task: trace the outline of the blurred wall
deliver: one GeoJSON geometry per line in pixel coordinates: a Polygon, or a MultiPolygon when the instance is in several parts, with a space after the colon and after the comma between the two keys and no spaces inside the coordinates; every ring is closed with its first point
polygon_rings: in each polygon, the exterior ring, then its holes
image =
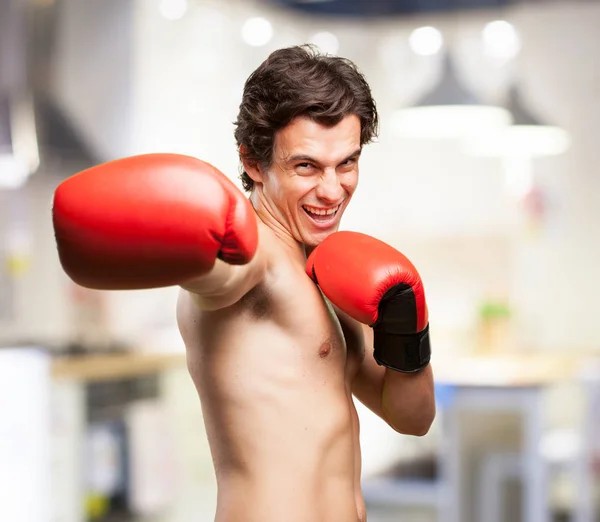
{"type": "Polygon", "coordinates": [[[382,118],[380,141],[367,147],[362,162],[360,187],[342,225],[377,235],[405,251],[422,270],[430,297],[433,335],[447,349],[461,350],[477,341],[470,334],[476,326],[478,302],[490,296],[507,296],[515,310],[515,344],[522,348],[596,349],[600,330],[591,301],[600,289],[596,271],[600,257],[599,241],[592,241],[599,218],[597,163],[593,127],[600,109],[596,96],[598,68],[594,53],[600,46],[597,24],[600,20],[600,5],[583,2],[561,2],[449,17],[440,16],[370,22],[345,22],[305,18],[280,10],[240,1],[194,3],[181,20],[166,20],[153,2],[82,2],[63,0],[60,38],[56,60],[55,94],[103,158],[160,150],[193,154],[211,162],[237,181],[238,167],[232,125],[245,78],[274,48],[306,41],[315,32],[325,29],[335,32],[341,44],[339,53],[356,61],[372,84],[382,118]],[[437,79],[439,57],[416,57],[407,50],[406,40],[413,27],[432,23],[448,34],[465,80],[483,96],[498,95],[512,74],[517,77],[527,102],[543,119],[564,126],[572,135],[573,145],[565,156],[535,161],[536,179],[545,196],[546,212],[533,235],[527,228],[527,216],[505,190],[501,161],[466,157],[454,143],[416,142],[395,139],[388,128],[391,111],[410,101],[437,79]],[[475,36],[487,20],[506,18],[516,25],[525,45],[516,63],[499,69],[483,57],[475,36]],[[241,40],[240,29],[245,19],[258,14],[268,17],[275,27],[273,40],[264,47],[250,47],[241,40]]]}
{"type": "Polygon", "coordinates": [[[547,190],[547,213],[543,229],[536,239],[516,241],[514,261],[513,298],[518,305],[521,337],[524,344],[556,350],[574,350],[578,348],[597,351],[599,347],[600,325],[596,320],[598,307],[594,297],[599,293],[600,242],[597,238],[600,219],[600,180],[598,174],[599,153],[595,144],[600,113],[600,103],[597,96],[600,77],[600,34],[597,30],[600,19],[600,5],[593,2],[564,2],[542,9],[521,9],[516,20],[523,27],[525,42],[519,65],[519,74],[529,103],[544,117],[565,127],[571,134],[572,146],[566,155],[537,161],[538,180],[547,190]]]}
{"type": "Polygon", "coordinates": [[[131,0],[94,0],[83,2],[76,0],[59,0],[57,4],[55,54],[50,90],[56,103],[62,108],[98,157],[111,158],[130,154],[134,137],[135,63],[133,26],[135,19],[135,2],[131,0]]]}
{"type": "Polygon", "coordinates": [[[51,344],[59,344],[68,340],[70,307],[65,292],[67,280],[60,266],[55,250],[54,236],[50,216],[52,194],[57,181],[46,168],[34,176],[26,187],[16,192],[0,193],[0,260],[5,263],[13,247],[22,252],[15,252],[23,257],[24,267],[20,272],[11,277],[6,274],[2,281],[2,312],[0,316],[0,344],[10,344],[16,342],[51,344]]]}

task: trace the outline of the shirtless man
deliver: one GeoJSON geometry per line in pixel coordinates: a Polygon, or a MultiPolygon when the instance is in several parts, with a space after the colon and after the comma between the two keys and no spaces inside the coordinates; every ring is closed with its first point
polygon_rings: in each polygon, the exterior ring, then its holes
{"type": "Polygon", "coordinates": [[[243,169],[242,180],[249,199],[217,169],[195,158],[169,154],[153,154],[121,159],[89,169],[63,182],[55,193],[53,217],[59,255],[66,273],[80,285],[101,289],[128,289],[180,285],[177,319],[187,351],[188,369],[199,393],[218,484],[216,522],[364,522],[367,517],[360,487],[361,467],[358,418],[353,395],[400,433],[420,436],[427,432],[435,415],[432,371],[430,366],[427,309],[421,281],[413,265],[395,249],[365,235],[336,230],[357,185],[360,151],[376,134],[377,115],[368,84],[350,61],[321,55],[304,46],[275,51],[247,80],[236,126],[236,137],[243,169]]]}

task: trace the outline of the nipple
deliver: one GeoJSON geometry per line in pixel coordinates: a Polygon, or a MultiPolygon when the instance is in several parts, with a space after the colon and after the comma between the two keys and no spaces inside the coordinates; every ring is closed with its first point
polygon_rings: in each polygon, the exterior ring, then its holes
{"type": "Polygon", "coordinates": [[[320,358],[324,358],[328,356],[331,353],[332,349],[332,343],[330,342],[326,342],[321,345],[321,346],[319,350],[319,354],[320,358]]]}

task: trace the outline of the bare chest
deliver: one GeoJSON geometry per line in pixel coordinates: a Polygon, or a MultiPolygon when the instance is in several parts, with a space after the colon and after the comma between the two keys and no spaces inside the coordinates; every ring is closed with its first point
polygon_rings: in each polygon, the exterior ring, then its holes
{"type": "Polygon", "coordinates": [[[360,325],[346,317],[337,315],[334,308],[322,294],[319,289],[304,272],[293,267],[283,267],[268,280],[244,297],[239,304],[240,313],[247,316],[257,328],[264,326],[271,331],[277,330],[289,339],[287,349],[299,351],[303,359],[318,366],[334,366],[348,377],[353,377],[364,357],[364,342],[360,325]]]}

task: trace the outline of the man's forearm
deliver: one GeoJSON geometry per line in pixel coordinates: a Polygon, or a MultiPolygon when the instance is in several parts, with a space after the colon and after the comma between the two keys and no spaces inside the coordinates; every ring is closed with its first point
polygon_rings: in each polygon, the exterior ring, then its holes
{"type": "Polygon", "coordinates": [[[202,310],[214,310],[229,306],[236,302],[263,278],[266,268],[266,261],[263,249],[259,248],[250,262],[243,265],[232,265],[218,259],[210,271],[204,275],[200,277],[181,285],[181,287],[190,292],[194,301],[202,310]]]}
{"type": "Polygon", "coordinates": [[[235,270],[240,268],[226,263],[218,258],[211,270],[202,276],[181,285],[185,289],[193,293],[201,295],[213,295],[224,291],[229,282],[232,280],[235,270]]]}
{"type": "Polygon", "coordinates": [[[436,414],[433,374],[430,364],[418,373],[404,373],[386,369],[382,394],[382,407],[388,421],[395,430],[404,434],[419,436],[425,435],[429,430],[436,414]]]}

